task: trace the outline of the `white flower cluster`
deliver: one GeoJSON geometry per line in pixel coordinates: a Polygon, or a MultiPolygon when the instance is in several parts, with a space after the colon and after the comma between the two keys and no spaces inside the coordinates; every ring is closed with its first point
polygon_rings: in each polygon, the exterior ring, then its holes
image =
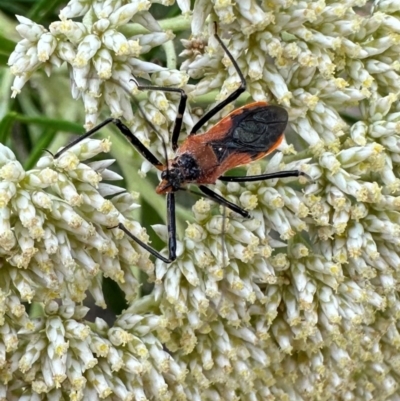
{"type": "Polygon", "coordinates": [[[21,89],[37,69],[44,68],[49,76],[53,69],[60,67],[65,61],[69,70],[72,94],[75,99],[82,97],[84,103],[86,116],[85,126],[88,130],[95,125],[103,104],[107,105],[113,117],[123,117],[130,125],[135,120],[130,102],[129,92],[135,91],[136,87],[132,77],[148,77],[149,73],[160,72],[157,83],[164,85],[183,85],[186,81],[185,75],[176,71],[170,71],[156,64],[140,60],[139,56],[172,39],[174,35],[170,32],[163,32],[157,22],[148,11],[151,5],[149,0],[118,1],[114,0],[99,1],[72,0],[60,13],[60,20],[51,24],[48,30],[24,17],[17,16],[20,23],[17,27],[19,34],[23,37],[10,57],[9,62],[12,72],[16,77],[12,88],[14,96],[20,93],[21,89]],[[151,33],[126,37],[119,29],[129,21],[136,22],[146,27],[151,33]],[[83,17],[82,22],[73,21],[78,17],[83,17]]]}
{"type": "Polygon", "coordinates": [[[38,301],[47,302],[55,298],[67,298],[79,303],[86,297],[85,292],[89,289],[99,306],[106,307],[101,289],[101,279],[103,275],[116,281],[124,290],[128,299],[133,300],[137,296],[138,284],[129,267],[136,264],[151,274],[154,269],[143,249],[121,237],[119,230],[109,230],[121,221],[146,242],[148,237],[138,223],[129,220],[129,211],[137,207],[132,196],[125,192],[121,194],[121,188],[101,181],[121,179],[119,175],[107,169],[114,161],[107,160],[85,164],[81,162],[109,149],[109,140],[90,140],[82,143],[55,161],[50,154],[41,158],[35,169],[26,172],[9,149],[0,144],[0,200],[1,212],[0,251],[3,259],[2,280],[2,291],[16,296],[24,302],[38,301]],[[105,196],[113,196],[110,200],[105,196]]]}
{"type": "MultiPolygon", "coordinates": [[[[238,85],[238,77],[227,57],[228,74],[220,67],[223,54],[213,40],[203,55],[198,49],[203,37],[204,14],[196,13],[196,6],[207,6],[229,24],[231,34],[230,49],[249,83],[248,90],[255,100],[264,100],[272,97],[288,108],[292,128],[303,140],[297,144],[305,150],[290,158],[302,164],[305,157],[313,157],[316,163],[301,167],[315,180],[306,186],[303,195],[281,182],[271,186],[270,182],[245,184],[246,189],[236,184],[218,185],[221,193],[252,212],[255,221],[240,223],[227,219],[223,247],[215,229],[217,217],[208,216],[199,203],[194,210],[201,226],[190,226],[186,234],[186,252],[197,267],[194,279],[187,260],[178,260],[180,276],[173,269],[166,271],[163,286],[169,303],[193,325],[196,308],[200,334],[190,336],[193,349],[186,360],[191,369],[188,378],[206,399],[254,399],[331,399],[335,397],[359,400],[398,397],[399,294],[397,281],[400,264],[399,161],[398,157],[400,128],[398,94],[400,90],[399,62],[400,4],[378,0],[371,15],[362,16],[354,11],[354,6],[362,6],[366,2],[346,1],[327,7],[324,2],[275,2],[264,9],[252,2],[196,2],[192,31],[199,34],[185,44],[185,67],[194,78],[208,72],[192,92],[198,94],[223,86],[220,99],[238,85]],[[213,324],[201,325],[207,302],[228,322],[222,327],[213,324]],[[359,105],[359,121],[349,126],[339,113],[359,105]],[[224,248],[228,263],[222,270],[214,266],[224,248]],[[279,244],[276,235],[289,242],[279,244]],[[238,352],[241,346],[247,349],[245,353],[238,352]],[[282,253],[276,249],[285,246],[282,253]]],[[[267,169],[275,172],[281,156],[274,156],[267,169]]],[[[257,174],[256,167],[250,167],[248,175],[257,174]]],[[[183,338],[188,327],[182,327],[183,338]]],[[[293,164],[279,169],[294,168],[293,164]]],[[[172,342],[171,349],[180,347],[172,342]]]]}
{"type": "Polygon", "coordinates": [[[131,310],[126,310],[110,329],[104,320],[98,318],[90,326],[82,321],[89,309],[85,307],[76,305],[70,301],[65,301],[60,305],[54,301],[47,303],[43,318],[20,320],[13,325],[3,324],[2,332],[6,347],[0,358],[1,372],[0,396],[2,400],[46,399],[51,400],[60,400],[66,398],[73,400],[85,400],[108,399],[112,395],[113,399],[126,400],[167,399],[169,383],[176,393],[184,394],[182,384],[186,373],[164,349],[156,333],[164,324],[162,318],[151,314],[136,314],[131,310]],[[12,359],[8,364],[5,355],[5,351],[14,353],[12,359]],[[144,383],[148,383],[145,392],[144,383]]]}
{"type": "MultiPolygon", "coordinates": [[[[378,0],[370,11],[362,0],[348,0],[339,2],[278,0],[273,2],[196,0],[193,12],[191,39],[185,40],[183,69],[199,80],[191,94],[200,95],[222,87],[219,98],[223,98],[238,86],[239,77],[211,34],[214,25],[205,20],[210,13],[220,24],[221,37],[230,37],[228,46],[248,82],[248,91],[255,100],[274,99],[288,109],[292,132],[287,135],[299,151],[289,146],[270,160],[265,171],[259,163],[248,167],[247,175],[300,168],[312,177],[313,181],[290,179],[241,184],[217,184],[216,190],[231,201],[252,212],[253,219],[244,220],[227,211],[223,217],[209,201],[199,200],[192,209],[196,220],[188,225],[183,240],[178,242],[177,261],[170,266],[157,261],[154,275],[140,248],[113,229],[114,238],[105,227],[114,225],[96,208],[101,198],[85,202],[96,183],[80,161],[86,159],[97,141],[87,141],[55,162],[46,156],[39,165],[39,173],[23,172],[11,155],[0,170],[0,177],[4,180],[3,199],[5,227],[0,243],[6,262],[2,311],[12,311],[7,321],[18,319],[34,333],[22,309],[23,289],[49,305],[42,323],[47,329],[35,332],[39,350],[30,350],[23,335],[11,330],[4,320],[3,341],[7,350],[41,356],[54,332],[68,332],[69,321],[79,319],[72,314],[64,316],[61,306],[53,316],[48,309],[59,295],[80,302],[67,278],[61,294],[56,286],[50,294],[43,290],[52,274],[40,275],[41,266],[54,270],[58,286],[64,271],[44,262],[55,252],[31,250],[47,243],[39,231],[51,223],[57,242],[70,248],[76,268],[85,278],[100,270],[118,281],[118,272],[99,259],[119,260],[126,280],[129,263],[137,262],[156,281],[152,295],[135,301],[111,329],[98,320],[87,342],[99,363],[89,367],[75,356],[71,357],[83,383],[75,399],[91,397],[115,399],[196,400],[341,399],[352,400],[399,399],[400,300],[398,283],[400,263],[400,108],[398,98],[400,91],[400,2],[392,0],[378,0]],[[58,178],[50,184],[54,206],[46,208],[35,203],[42,172],[49,168],[58,178]],[[120,356],[117,364],[92,348],[96,340],[106,344],[120,356]],[[93,236],[102,238],[102,247],[78,227],[79,217],[94,227],[93,236]],[[72,216],[58,209],[75,202],[80,213],[72,216]],[[124,256],[130,246],[138,255],[130,261],[124,256]],[[57,233],[69,232],[68,241],[57,233]],[[116,339],[115,330],[124,340],[116,339]]],[[[149,100],[142,103],[145,113],[165,138],[168,134],[168,122],[175,119],[176,107],[164,101],[164,94],[149,92],[149,100]]],[[[125,6],[120,2],[72,1],[61,14],[61,20],[84,14],[96,15],[95,24],[103,18],[95,12],[100,3],[112,22],[125,6]]],[[[37,363],[33,369],[50,369],[53,379],[42,379],[45,396],[59,391],[71,396],[75,390],[68,363],[58,371],[47,362],[37,363]]],[[[10,362],[4,398],[34,380],[14,364],[10,362]]],[[[36,67],[21,67],[29,52],[14,53],[13,68],[26,81],[36,67]]],[[[96,70],[96,56],[105,42],[95,50],[89,46],[77,60],[96,70]]],[[[65,343],[70,340],[71,355],[76,355],[80,343],[63,333],[58,358],[67,354],[65,343]]],[[[133,125],[140,140],[147,130],[145,119],[139,116],[133,125]]],[[[129,66],[134,56],[123,56],[112,54],[111,71],[116,62],[129,66]]],[[[101,298],[99,283],[94,277],[87,287],[101,298]]],[[[141,228],[117,214],[132,232],[137,235],[141,228]]],[[[94,31],[89,29],[75,45],[80,48],[94,31]]],[[[104,173],[107,166],[92,163],[88,169],[104,173]]],[[[147,137],[153,148],[163,148],[156,136],[147,137]]],[[[158,234],[167,241],[168,236],[164,227],[155,227],[158,234]]],[[[197,117],[185,114],[185,127],[189,127],[197,117]]],[[[118,282],[128,295],[136,290],[134,278],[130,289],[118,282]]],[[[129,209],[126,201],[120,211],[129,209]]],[[[132,115],[120,114],[129,121],[132,115]]],[[[75,308],[80,319],[85,315],[75,308]]]]}

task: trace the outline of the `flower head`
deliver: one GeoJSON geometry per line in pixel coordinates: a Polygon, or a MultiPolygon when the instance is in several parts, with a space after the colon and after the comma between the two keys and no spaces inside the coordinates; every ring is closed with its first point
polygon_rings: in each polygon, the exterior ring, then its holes
{"type": "MultiPolygon", "coordinates": [[[[134,116],[117,81],[131,91],[136,85],[129,75],[152,74],[152,84],[189,88],[192,98],[214,91],[218,103],[239,86],[240,77],[213,34],[214,25],[206,16],[217,15],[220,35],[246,78],[248,94],[256,101],[274,101],[289,110],[289,127],[286,140],[268,163],[257,162],[246,167],[248,176],[298,168],[311,177],[239,183],[216,183],[215,192],[252,213],[247,221],[203,198],[193,205],[193,218],[177,242],[177,260],[169,266],[157,259],[154,273],[142,248],[116,228],[107,230],[121,222],[138,238],[147,239],[140,225],[128,218],[130,195],[122,194],[104,200],[102,178],[107,170],[103,163],[86,164],[84,160],[108,148],[108,142],[84,141],[55,161],[49,156],[42,158],[35,170],[25,171],[5,146],[0,153],[1,252],[4,256],[3,284],[0,297],[4,351],[0,356],[4,383],[18,381],[37,393],[65,391],[77,399],[114,396],[118,399],[322,399],[328,397],[356,399],[394,398],[398,392],[398,277],[400,233],[399,166],[399,6],[393,1],[378,1],[370,12],[358,12],[366,2],[357,0],[328,4],[322,1],[236,2],[227,0],[195,2],[191,27],[193,36],[184,40],[183,67],[197,83],[186,87],[185,75],[136,58],[173,37],[169,32],[155,32],[155,23],[146,11],[150,2],[73,1],[61,12],[59,21],[51,25],[50,32],[28,20],[20,18],[22,40],[10,58],[17,93],[38,67],[53,68],[58,58],[68,63],[75,96],[82,96],[87,110],[87,126],[94,124],[103,98],[115,116],[125,117],[137,138],[157,155],[168,156],[170,123],[176,119],[177,107],[166,94],[153,91],[139,104],[146,118],[134,116]],[[103,306],[100,276],[110,276],[123,289],[130,304],[111,328],[99,318],[90,330],[83,322],[85,313],[77,304],[88,289],[103,306]],[[135,300],[138,284],[128,266],[138,264],[155,284],[150,295],[135,300]],[[44,301],[46,308],[43,319],[28,319],[21,301],[44,301]],[[146,21],[151,33],[128,36],[122,27],[127,21],[146,21]],[[8,363],[6,352],[12,352],[19,364],[8,363]],[[59,307],[53,300],[60,297],[68,299],[59,307]],[[18,322],[10,324],[10,312],[18,322]],[[28,340],[22,325],[32,334],[28,340]]],[[[199,117],[194,111],[183,115],[183,128],[190,128],[199,117]]],[[[163,225],[153,227],[160,238],[167,242],[170,234],[163,225]]],[[[215,115],[202,130],[227,114],[228,107],[215,115]]],[[[146,161],[140,169],[143,176],[151,166],[146,161]]],[[[187,2],[178,2],[187,11],[187,2]]]]}

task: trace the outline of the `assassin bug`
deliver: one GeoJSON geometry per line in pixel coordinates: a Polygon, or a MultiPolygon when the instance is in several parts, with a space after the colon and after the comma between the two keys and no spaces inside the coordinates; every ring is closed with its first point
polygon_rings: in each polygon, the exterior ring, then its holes
{"type": "Polygon", "coordinates": [[[235,110],[203,134],[198,135],[199,129],[224,107],[238,98],[246,90],[246,82],[238,65],[217,33],[217,24],[215,23],[215,37],[232,63],[241,81],[240,85],[235,91],[200,118],[182,144],[178,145],[184,112],[186,108],[187,96],[183,89],[142,85],[136,82],[138,89],[179,93],[180,100],[172,134],[172,148],[176,153],[175,159],[167,160],[165,165],[159,161],[129,129],[129,128],[118,119],[112,118],[107,119],[59,151],[54,158],[58,158],[65,151],[86,138],[91,136],[109,123],[113,123],[144,158],[161,171],[161,181],[155,190],[159,194],[167,194],[167,208],[168,246],[169,254],[168,259],[135,236],[121,223],[117,227],[153,255],[166,263],[170,263],[176,259],[175,192],[186,189],[183,185],[191,183],[196,184],[202,193],[211,199],[246,218],[252,217],[247,211],[216,193],[203,184],[214,184],[217,179],[226,182],[247,182],[304,175],[300,170],[287,171],[251,176],[222,176],[226,171],[238,166],[247,164],[266,156],[278,147],[282,140],[288,120],[288,113],[284,108],[261,101],[252,103],[235,110]]]}

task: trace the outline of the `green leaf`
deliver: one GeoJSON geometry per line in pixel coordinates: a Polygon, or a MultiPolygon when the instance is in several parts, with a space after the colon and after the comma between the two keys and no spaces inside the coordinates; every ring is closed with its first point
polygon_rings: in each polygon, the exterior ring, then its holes
{"type": "Polygon", "coordinates": [[[7,67],[8,59],[9,59],[9,55],[5,54],[1,54],[0,52],[0,66],[7,67]]]}
{"type": "Polygon", "coordinates": [[[57,132],[53,129],[46,129],[34,146],[31,150],[28,158],[24,164],[24,169],[27,170],[33,168],[37,161],[53,140],[57,132]]]}
{"type": "Polygon", "coordinates": [[[43,150],[49,147],[58,132],[73,132],[83,134],[84,130],[80,124],[68,121],[37,116],[28,116],[16,113],[17,112],[8,112],[0,122],[0,143],[6,143],[12,131],[13,124],[17,121],[29,124],[37,124],[45,129],[40,135],[38,140],[36,135],[32,136],[35,139],[31,139],[31,143],[35,144],[30,150],[29,156],[24,165],[25,169],[29,169],[33,167],[43,152],[43,150]]]}
{"type": "Polygon", "coordinates": [[[68,132],[72,132],[78,134],[82,134],[85,132],[82,125],[69,121],[49,118],[40,116],[27,116],[19,114],[15,114],[15,119],[22,122],[36,124],[49,128],[51,128],[57,131],[68,132]]]}
{"type": "Polygon", "coordinates": [[[14,51],[16,44],[17,43],[5,37],[4,35],[0,34],[0,55],[3,56],[7,56],[7,60],[12,51],[14,51]]]}
{"type": "Polygon", "coordinates": [[[17,113],[13,112],[9,112],[11,113],[6,114],[0,122],[0,143],[6,143],[7,138],[8,138],[11,131],[11,128],[16,118],[17,114],[17,113]]]}
{"type": "Polygon", "coordinates": [[[51,14],[57,14],[56,9],[58,9],[60,5],[65,3],[65,0],[38,0],[28,13],[28,18],[38,23],[42,21],[51,14]]]}

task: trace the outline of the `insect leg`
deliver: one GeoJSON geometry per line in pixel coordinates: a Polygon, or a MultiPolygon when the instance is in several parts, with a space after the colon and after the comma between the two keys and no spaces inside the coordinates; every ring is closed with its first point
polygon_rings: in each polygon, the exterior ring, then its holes
{"type": "Polygon", "coordinates": [[[172,263],[176,258],[176,246],[177,248],[176,239],[176,222],[175,209],[176,211],[175,204],[175,193],[171,192],[167,194],[167,220],[168,234],[168,238],[169,258],[172,263]]]}
{"type": "Polygon", "coordinates": [[[175,207],[175,200],[174,193],[167,193],[167,217],[168,239],[169,257],[167,258],[150,246],[142,241],[134,235],[125,227],[123,223],[120,223],[116,226],[110,228],[117,228],[117,227],[121,230],[137,243],[151,254],[157,258],[168,264],[172,262],[176,259],[176,230],[175,207]]]}
{"type": "Polygon", "coordinates": [[[54,158],[58,158],[66,151],[83,140],[97,133],[100,129],[112,122],[125,137],[136,149],[141,155],[153,165],[157,168],[161,170],[163,167],[163,165],[137,137],[131,132],[129,128],[118,119],[112,118],[108,118],[101,123],[85,133],[85,134],[77,138],[55,154],[54,158]]]}
{"type": "Polygon", "coordinates": [[[198,187],[207,197],[216,202],[220,204],[225,206],[235,212],[246,218],[250,218],[251,216],[248,212],[237,205],[229,201],[215,192],[213,191],[209,188],[203,185],[199,185],[198,187]]]}
{"type": "Polygon", "coordinates": [[[293,177],[304,176],[312,180],[307,174],[299,170],[292,170],[288,171],[281,171],[273,173],[264,174],[253,176],[222,176],[217,179],[226,182],[251,182],[279,178],[293,177]]]}
{"type": "Polygon", "coordinates": [[[189,135],[195,135],[199,129],[217,113],[221,110],[227,105],[237,99],[246,89],[246,82],[244,77],[236,61],[223,42],[217,33],[217,24],[218,23],[214,22],[215,27],[215,31],[214,35],[217,40],[229,58],[233,65],[240,78],[241,82],[240,86],[225,99],[210,110],[203,116],[199,120],[193,127],[189,135]]]}
{"type": "Polygon", "coordinates": [[[132,79],[136,84],[139,90],[150,90],[166,92],[174,92],[180,94],[180,99],[177,113],[174,125],[172,136],[172,147],[175,152],[178,147],[178,142],[179,136],[181,129],[183,117],[186,108],[187,96],[186,92],[180,88],[173,88],[163,87],[148,85],[142,85],[137,82],[136,79],[132,79]]]}

